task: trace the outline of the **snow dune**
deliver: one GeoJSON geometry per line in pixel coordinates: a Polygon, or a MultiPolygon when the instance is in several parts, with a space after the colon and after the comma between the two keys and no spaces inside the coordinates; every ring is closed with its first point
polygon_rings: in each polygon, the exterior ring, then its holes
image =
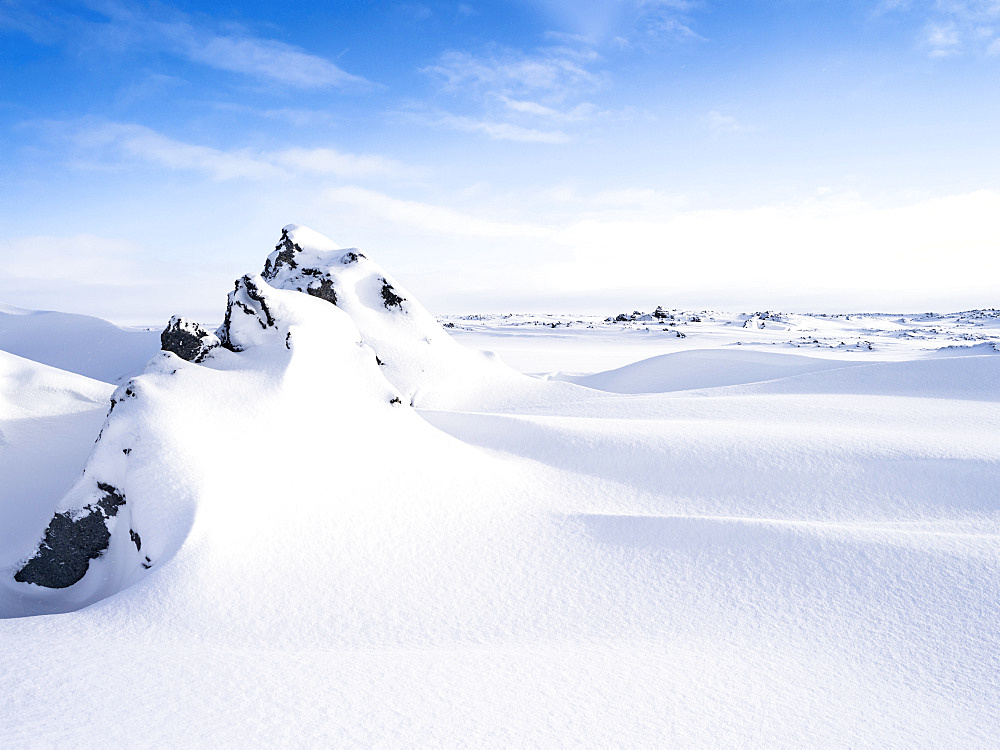
{"type": "Polygon", "coordinates": [[[126,377],[140,373],[149,359],[159,348],[159,332],[132,328],[123,328],[101,319],[83,315],[48,311],[31,311],[0,304],[0,350],[90,378],[116,384],[126,377]]]}
{"type": "MultiPolygon", "coordinates": [[[[13,747],[125,744],[409,745],[990,746],[1000,730],[1000,557],[997,488],[1000,477],[1000,358],[988,355],[863,364],[730,350],[661,356],[570,383],[534,379],[454,342],[404,288],[360,253],[290,225],[260,274],[238,280],[216,345],[197,364],[165,351],[113,395],[116,403],[79,479],[60,500],[38,493],[31,502],[48,510],[10,546],[0,600],[0,683],[8,707],[0,721],[0,744],[13,747]],[[103,483],[126,499],[105,522],[111,539],[76,584],[57,590],[12,577],[37,546],[48,515],[91,513],[103,483]]],[[[90,414],[109,388],[66,375],[47,406],[56,419],[70,420],[72,393],[88,394],[76,410],[90,414]]],[[[17,395],[37,367],[11,357],[0,404],[38,400],[17,395]]]]}
{"type": "Polygon", "coordinates": [[[645,393],[674,391],[758,382],[778,379],[794,375],[833,370],[860,365],[857,361],[842,361],[788,354],[753,351],[689,350],[653,357],[609,371],[579,376],[556,374],[553,379],[568,381],[594,389],[618,393],[645,393]]]}

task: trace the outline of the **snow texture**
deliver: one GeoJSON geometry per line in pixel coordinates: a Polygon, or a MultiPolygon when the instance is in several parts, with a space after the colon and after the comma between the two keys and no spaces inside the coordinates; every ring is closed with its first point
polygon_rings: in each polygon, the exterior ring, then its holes
{"type": "Polygon", "coordinates": [[[155,354],[159,346],[156,331],[136,328],[123,328],[95,317],[59,312],[25,310],[0,304],[0,350],[90,378],[116,384],[142,371],[147,361],[155,354]]]}
{"type": "MultiPolygon", "coordinates": [[[[144,372],[113,388],[0,351],[0,579],[1,746],[8,747],[142,745],[419,746],[992,746],[1000,729],[1000,514],[1000,357],[996,356],[997,311],[969,311],[955,315],[835,316],[666,310],[590,319],[573,316],[479,316],[438,321],[366,254],[290,224],[260,273],[237,279],[217,333],[174,318],[144,372]],[[533,378],[455,339],[499,348],[533,378]],[[45,453],[48,433],[68,436],[45,453]]],[[[36,350],[59,346],[61,331],[37,329],[36,350]]]]}

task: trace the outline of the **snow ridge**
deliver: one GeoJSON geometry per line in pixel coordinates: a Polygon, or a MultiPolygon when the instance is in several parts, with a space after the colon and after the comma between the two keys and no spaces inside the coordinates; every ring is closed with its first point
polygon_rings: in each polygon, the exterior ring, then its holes
{"type": "MultiPolygon", "coordinates": [[[[313,388],[319,378],[344,414],[355,412],[355,419],[377,426],[405,402],[403,395],[386,378],[393,373],[409,389],[408,402],[434,356],[447,346],[450,353],[466,351],[442,334],[438,348],[428,346],[440,331],[437,321],[363,254],[355,250],[342,250],[310,229],[286,226],[277,246],[266,262],[264,274],[248,274],[237,280],[227,299],[224,322],[213,334],[195,321],[173,316],[160,336],[163,352],[148,363],[144,373],[115,390],[109,412],[82,476],[60,501],[33,552],[11,569],[3,585],[16,591],[18,603],[8,615],[66,611],[98,600],[130,585],[184,542],[185,522],[143,523],[143,518],[164,520],[161,490],[141,480],[134,489],[129,478],[151,472],[150,466],[132,466],[133,449],[145,439],[155,444],[155,414],[173,408],[171,400],[180,397],[178,378],[205,378],[210,370],[233,379],[245,374],[280,401],[283,393],[313,388]],[[359,314],[372,340],[393,364],[387,364],[366,341],[346,310],[359,314]],[[395,325],[395,330],[382,334],[375,329],[395,325]],[[57,589],[67,593],[61,598],[52,593],[57,589]],[[421,334],[416,342],[405,340],[421,334]]],[[[205,383],[204,390],[218,388],[215,380],[205,383]]]]}

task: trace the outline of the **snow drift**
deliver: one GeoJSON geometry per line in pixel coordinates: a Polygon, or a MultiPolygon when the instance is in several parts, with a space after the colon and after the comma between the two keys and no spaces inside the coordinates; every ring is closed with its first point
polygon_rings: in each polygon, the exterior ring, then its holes
{"type": "MultiPolygon", "coordinates": [[[[622,394],[527,378],[492,357],[458,347],[401,285],[356,250],[343,250],[302,227],[288,227],[263,271],[237,280],[217,332],[176,317],[145,372],[119,387],[99,440],[68,493],[24,534],[0,592],[0,686],[11,707],[0,721],[0,745],[118,744],[449,745],[936,745],[989,746],[996,738],[1000,631],[1000,517],[995,492],[1000,476],[1000,405],[993,354],[830,369],[803,359],[664,357],[590,380],[611,390],[689,387],[668,393],[622,394]],[[14,580],[60,531],[53,524],[79,526],[87,567],[79,581],[60,589],[14,580]],[[63,611],[58,617],[9,617],[63,611]]],[[[55,387],[50,411],[62,420],[76,391],[90,418],[107,391],[42,373],[55,387]]],[[[15,363],[13,393],[36,366],[15,363]]]]}
{"type": "MultiPolygon", "coordinates": [[[[409,293],[358,250],[340,250],[314,231],[289,225],[262,273],[238,278],[227,302],[223,324],[213,333],[194,321],[173,317],[161,335],[162,352],[150,361],[143,374],[124,383],[114,392],[106,420],[80,478],[58,504],[39,541],[4,582],[9,592],[0,612],[9,615],[73,610],[108,596],[132,584],[181,548],[204,493],[180,466],[190,451],[176,445],[182,441],[203,443],[206,423],[226,425],[218,440],[270,443],[290,417],[274,413],[279,408],[326,423],[330,432],[318,435],[310,421],[301,430],[323,446],[324,455],[343,459],[346,452],[359,454],[356,461],[377,453],[399,454],[446,439],[412,412],[413,403],[470,407],[534,397],[544,391],[557,395],[582,390],[569,385],[540,383],[512,370],[495,357],[459,346],[409,293]],[[194,412],[184,412],[184,403],[201,404],[194,412]],[[403,430],[414,432],[405,442],[400,437],[403,430]],[[165,485],[160,484],[168,471],[174,475],[165,485]],[[195,424],[201,436],[189,434],[195,424]],[[187,426],[178,421],[187,413],[187,426]]],[[[205,451],[219,457],[225,448],[210,444],[205,451]]]]}
{"type": "Polygon", "coordinates": [[[104,320],[89,316],[51,311],[35,311],[0,305],[0,350],[90,378],[114,384],[141,372],[145,364],[157,349],[157,335],[154,331],[121,327],[104,320]]]}

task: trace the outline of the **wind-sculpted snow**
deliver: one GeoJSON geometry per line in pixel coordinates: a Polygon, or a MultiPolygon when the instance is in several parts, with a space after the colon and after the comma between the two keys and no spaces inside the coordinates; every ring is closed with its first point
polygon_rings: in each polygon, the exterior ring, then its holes
{"type": "MultiPolygon", "coordinates": [[[[952,315],[952,330],[976,335],[975,349],[950,350],[954,336],[897,339],[872,326],[943,327],[942,317],[801,317],[767,312],[764,328],[742,328],[749,314],[728,319],[658,309],[656,331],[636,328],[643,314],[615,323],[475,318],[442,329],[410,292],[361,251],[342,249],[309,229],[289,226],[263,269],[236,280],[217,332],[174,318],[146,371],[119,388],[94,450],[60,466],[68,494],[25,493],[33,509],[5,539],[0,628],[0,746],[462,746],[991,747],[1000,732],[1000,501],[1000,358],[989,351],[993,313],[952,315]],[[449,333],[489,340],[573,383],[530,378],[454,341],[449,333]],[[799,335],[819,342],[806,358],[776,349],[799,335]],[[557,363],[569,351],[575,367],[557,363]]],[[[79,413],[92,421],[109,388],[0,355],[0,459],[12,445],[43,446],[20,421],[57,432],[79,413]]]]}
{"type": "MultiPolygon", "coordinates": [[[[10,615],[66,611],[105,597],[135,582],[183,545],[194,511],[190,499],[198,494],[179,466],[188,451],[164,447],[192,437],[178,421],[183,413],[191,426],[210,421],[223,427],[218,441],[254,441],[264,446],[280,437],[257,421],[273,399],[282,400],[289,411],[327,422],[332,436],[324,446],[354,439],[353,421],[393,433],[381,420],[417,424],[429,430],[414,414],[396,411],[402,402],[398,393],[385,379],[374,355],[346,314],[324,301],[294,292],[273,289],[258,274],[239,278],[228,298],[224,322],[215,336],[194,323],[173,318],[164,333],[164,343],[182,351],[164,351],[148,365],[145,373],[115,390],[106,421],[82,476],[58,505],[36,548],[12,570],[5,586],[11,595],[0,599],[0,613],[10,615]],[[202,410],[184,410],[190,400],[203,404],[202,410]],[[67,589],[66,597],[55,596],[50,589],[67,589]],[[231,397],[238,392],[244,397],[236,403],[231,397]],[[177,354],[192,355],[190,363],[177,354]]],[[[225,455],[225,446],[205,447],[206,454],[225,455]]]]}
{"type": "MultiPolygon", "coordinates": [[[[79,476],[105,417],[113,386],[5,353],[0,351],[0,570],[9,570],[28,550],[26,546],[41,537],[59,499],[79,476]]],[[[4,597],[0,592],[0,612],[4,597]]]]}
{"type": "MultiPolygon", "coordinates": [[[[143,511],[130,496],[130,455],[139,440],[140,424],[148,408],[143,391],[152,375],[132,380],[116,389],[111,398],[111,407],[82,475],[60,501],[36,548],[25,556],[4,582],[5,596],[0,591],[0,613],[10,616],[71,610],[107,596],[136,581],[142,572],[153,565],[153,557],[141,552],[136,541],[147,531],[142,523],[143,511]],[[67,589],[67,596],[54,596],[52,589],[67,589]]],[[[153,548],[159,548],[157,529],[151,529],[148,537],[154,539],[153,548]]]]}
{"type": "Polygon", "coordinates": [[[408,291],[359,249],[339,249],[332,241],[304,227],[289,225],[283,229],[281,239],[265,264],[263,278],[274,287],[304,292],[328,301],[346,313],[357,326],[365,343],[375,351],[384,375],[400,392],[404,401],[418,407],[474,408],[532,398],[550,398],[559,388],[539,388],[539,384],[515,371],[490,353],[466,348],[458,344],[408,291]]]}
{"type": "Polygon", "coordinates": [[[142,371],[145,364],[157,349],[157,333],[151,330],[123,328],[101,319],[83,315],[46,311],[31,311],[0,305],[0,350],[90,378],[114,384],[142,371]]]}

